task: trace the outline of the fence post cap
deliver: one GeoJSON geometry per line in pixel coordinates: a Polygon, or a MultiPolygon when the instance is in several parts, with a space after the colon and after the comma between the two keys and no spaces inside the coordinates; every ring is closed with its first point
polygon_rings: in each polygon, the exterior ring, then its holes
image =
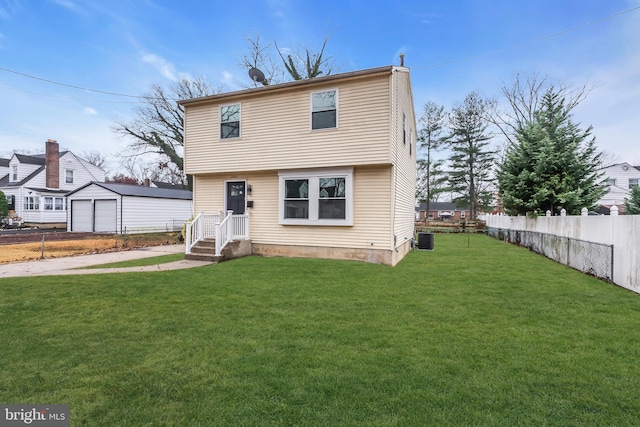
{"type": "Polygon", "coordinates": [[[583,207],[581,210],[581,216],[588,216],[588,211],[586,207],[583,207]]]}

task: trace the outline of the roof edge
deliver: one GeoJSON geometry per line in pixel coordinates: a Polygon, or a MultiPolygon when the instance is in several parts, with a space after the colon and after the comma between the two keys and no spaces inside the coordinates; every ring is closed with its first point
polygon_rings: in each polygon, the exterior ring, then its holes
{"type": "Polygon", "coordinates": [[[185,106],[194,105],[235,97],[244,97],[265,92],[280,91],[306,85],[319,85],[325,83],[342,80],[347,80],[366,77],[371,77],[377,75],[391,74],[395,70],[404,70],[409,71],[408,67],[401,67],[391,65],[380,67],[367,69],[307,79],[293,81],[279,84],[228,92],[201,97],[183,100],[179,100],[178,104],[185,106]]]}

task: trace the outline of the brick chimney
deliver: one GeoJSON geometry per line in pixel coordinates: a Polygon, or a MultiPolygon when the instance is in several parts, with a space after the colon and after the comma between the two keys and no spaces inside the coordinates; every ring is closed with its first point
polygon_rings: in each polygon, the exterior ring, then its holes
{"type": "Polygon", "coordinates": [[[59,178],[60,174],[59,165],[59,144],[54,140],[48,139],[46,142],[45,167],[46,171],[46,187],[48,188],[59,189],[59,178]]]}

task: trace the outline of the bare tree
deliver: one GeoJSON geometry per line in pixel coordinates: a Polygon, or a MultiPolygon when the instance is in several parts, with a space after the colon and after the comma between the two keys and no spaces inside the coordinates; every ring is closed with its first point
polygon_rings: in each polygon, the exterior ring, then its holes
{"type": "Polygon", "coordinates": [[[254,68],[260,69],[265,75],[265,80],[261,82],[254,81],[252,86],[275,84],[281,83],[285,81],[285,77],[284,72],[281,66],[278,62],[274,61],[272,56],[268,53],[273,44],[264,45],[261,40],[259,34],[256,33],[251,37],[244,38],[249,45],[248,49],[248,53],[241,58],[240,65],[247,70],[254,68]]]}
{"type": "Polygon", "coordinates": [[[137,118],[130,122],[117,122],[114,132],[130,140],[127,152],[122,155],[126,158],[133,158],[154,154],[158,156],[158,167],[165,163],[169,169],[179,175],[181,183],[188,183],[191,188],[191,181],[184,173],[183,155],[184,139],[184,109],[177,104],[177,100],[200,97],[210,95],[217,92],[204,78],[200,77],[192,80],[183,79],[173,84],[167,93],[163,87],[153,84],[150,94],[146,95],[144,104],[137,111],[137,118]]]}
{"type": "Polygon", "coordinates": [[[90,151],[83,151],[79,157],[85,160],[91,164],[100,168],[105,169],[107,165],[107,157],[101,152],[97,150],[92,150],[90,151]]]}
{"type": "Polygon", "coordinates": [[[292,51],[278,46],[277,42],[274,42],[275,52],[271,51],[272,44],[263,44],[258,33],[245,39],[248,43],[248,53],[241,58],[240,65],[249,70],[253,68],[259,68],[265,75],[265,80],[261,82],[253,82],[254,87],[259,84],[265,85],[281,83],[287,81],[287,76],[292,80],[297,80],[313,78],[322,75],[328,75],[332,73],[334,68],[332,57],[325,57],[325,48],[334,31],[326,32],[320,49],[314,52],[307,48],[292,51]],[[281,61],[274,60],[276,53],[281,61]]]}
{"type": "Polygon", "coordinates": [[[545,93],[550,89],[566,100],[566,106],[570,112],[587,97],[594,86],[587,84],[576,88],[572,88],[563,83],[554,84],[548,76],[541,76],[535,73],[527,77],[517,73],[510,84],[503,83],[501,90],[506,104],[504,108],[495,100],[490,100],[487,113],[487,120],[498,128],[509,144],[513,144],[516,140],[516,135],[518,130],[534,121],[534,113],[540,108],[542,99],[545,93]]]}

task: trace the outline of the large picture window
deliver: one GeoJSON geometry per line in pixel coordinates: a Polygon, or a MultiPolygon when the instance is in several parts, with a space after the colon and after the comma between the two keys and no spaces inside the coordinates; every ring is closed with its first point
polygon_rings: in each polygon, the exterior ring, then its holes
{"type": "Polygon", "coordinates": [[[353,225],[353,173],[351,168],[327,171],[280,172],[280,224],[289,225],[353,225]]]}
{"type": "Polygon", "coordinates": [[[312,129],[337,128],[337,90],[328,90],[330,91],[317,92],[311,93],[312,111],[312,129]]]}
{"type": "Polygon", "coordinates": [[[220,139],[238,138],[240,137],[240,104],[234,104],[220,107],[220,139]]]}

